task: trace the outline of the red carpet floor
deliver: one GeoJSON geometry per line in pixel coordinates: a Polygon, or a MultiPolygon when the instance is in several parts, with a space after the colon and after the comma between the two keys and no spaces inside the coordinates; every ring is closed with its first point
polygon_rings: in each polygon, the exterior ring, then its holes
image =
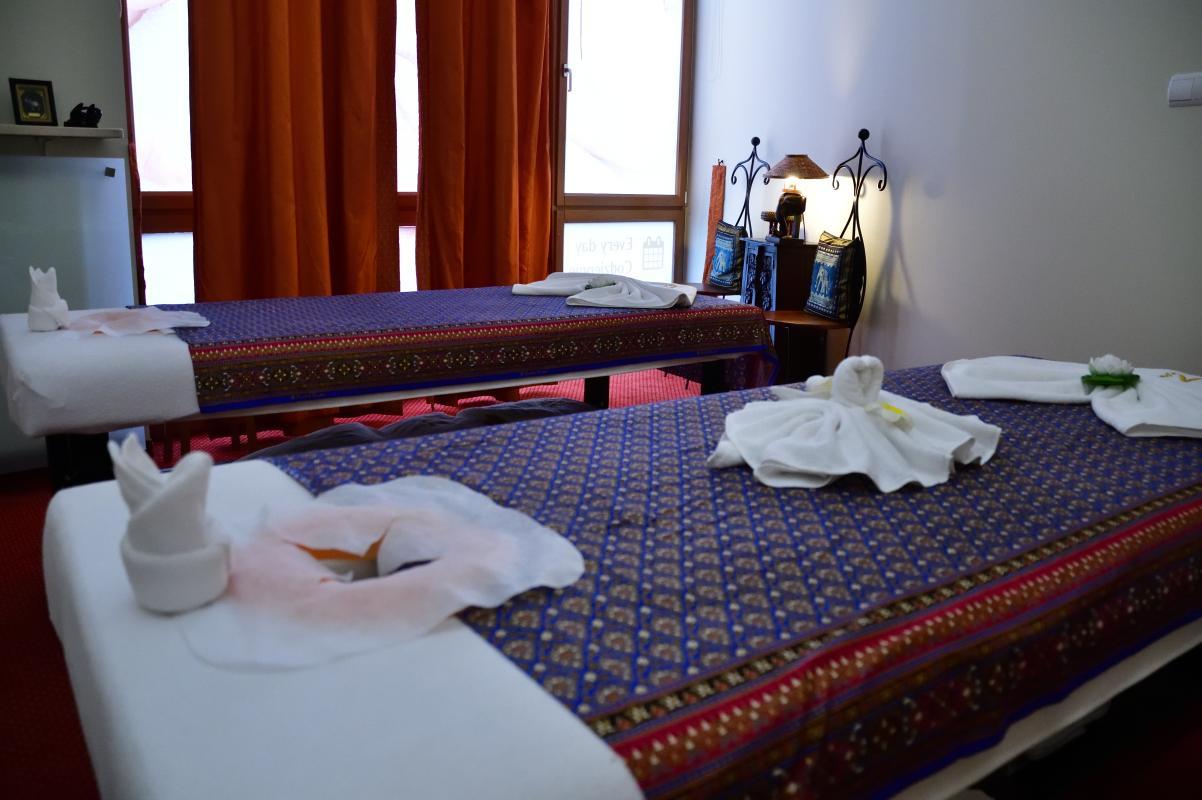
{"type": "MultiPolygon", "coordinates": [[[[0,476],[0,640],[3,644],[0,676],[0,798],[96,798],[97,794],[59,643],[48,619],[41,568],[41,530],[51,493],[47,474],[41,470],[0,476]]],[[[1028,798],[1202,797],[1202,651],[1195,650],[1113,701],[1110,713],[1091,726],[1086,734],[1043,760],[1003,769],[986,780],[981,787],[997,800],[1028,798]]],[[[697,386],[660,373],[641,373],[614,379],[610,397],[614,407],[696,394],[697,386]]],[[[219,462],[239,457],[249,451],[247,445],[232,445],[229,438],[194,437],[192,447],[212,452],[219,462]]],[[[523,389],[521,397],[550,396],[581,397],[581,382],[523,389]]],[[[405,404],[405,416],[429,412],[430,407],[419,400],[405,404]]],[[[391,422],[397,417],[372,415],[353,418],[370,424],[391,422]]],[[[270,431],[261,438],[260,447],[281,441],[284,434],[270,431]]],[[[472,406],[489,400],[460,401],[472,406]]],[[[441,406],[435,410],[451,412],[455,409],[441,406]]]]}
{"type": "MultiPolygon", "coordinates": [[[[657,402],[699,394],[699,385],[676,376],[655,370],[611,376],[610,407],[619,407],[657,402]]],[[[497,402],[490,395],[459,398],[454,405],[422,399],[403,401],[403,415],[368,413],[369,407],[342,409],[343,414],[334,418],[333,423],[358,422],[374,427],[380,427],[400,419],[433,412],[454,413],[459,409],[497,402]]],[[[200,435],[191,437],[192,448],[209,452],[218,463],[237,459],[255,450],[278,444],[287,438],[283,431],[267,427],[257,432],[253,447],[243,436],[236,440],[231,435],[213,436],[200,435]]],[[[559,383],[524,387],[520,389],[520,399],[562,397],[583,401],[584,381],[576,380],[559,383]]],[[[161,443],[151,447],[151,453],[161,467],[169,467],[181,456],[177,445],[168,453],[161,443]]]]}
{"type": "Polygon", "coordinates": [[[86,751],[59,642],[49,622],[42,577],[41,536],[46,507],[52,493],[46,471],[0,475],[0,640],[3,644],[0,663],[0,798],[96,798],[97,791],[86,751]]]}

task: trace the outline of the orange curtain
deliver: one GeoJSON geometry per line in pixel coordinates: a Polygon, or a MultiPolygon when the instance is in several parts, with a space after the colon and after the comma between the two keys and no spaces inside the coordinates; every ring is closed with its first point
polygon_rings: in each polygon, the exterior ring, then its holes
{"type": "Polygon", "coordinates": [[[548,271],[552,217],[551,156],[552,0],[417,0],[418,84],[420,114],[416,257],[420,289],[502,285],[542,279],[548,271]]]}
{"type": "Polygon", "coordinates": [[[196,299],[221,300],[399,290],[399,267],[396,206],[396,129],[394,91],[396,0],[195,0],[189,3],[196,299]]]}

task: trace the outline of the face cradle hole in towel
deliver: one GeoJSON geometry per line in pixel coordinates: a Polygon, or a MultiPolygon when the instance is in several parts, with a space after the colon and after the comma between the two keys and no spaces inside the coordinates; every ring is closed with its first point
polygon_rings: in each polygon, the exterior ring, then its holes
{"type": "Polygon", "coordinates": [[[342,582],[352,582],[388,576],[433,563],[438,558],[430,552],[430,547],[406,540],[405,531],[399,526],[395,526],[370,545],[366,551],[361,554],[334,548],[314,548],[293,542],[289,542],[310,556],[333,574],[327,579],[342,582]],[[381,549],[387,539],[388,545],[381,560],[381,549]]]}
{"type": "Polygon", "coordinates": [[[333,548],[314,548],[293,542],[291,544],[307,554],[332,573],[327,580],[340,582],[364,580],[379,577],[377,562],[378,553],[384,537],[382,536],[371,544],[367,551],[361,554],[333,548]]]}
{"type": "Polygon", "coordinates": [[[424,560],[420,560],[404,563],[394,569],[390,574],[396,574],[396,573],[414,568],[424,566],[433,563],[434,559],[426,559],[424,560]]]}

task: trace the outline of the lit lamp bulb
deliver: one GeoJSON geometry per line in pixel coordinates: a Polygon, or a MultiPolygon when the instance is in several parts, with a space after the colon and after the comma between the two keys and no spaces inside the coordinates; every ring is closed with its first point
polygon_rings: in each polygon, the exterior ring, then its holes
{"type": "Polygon", "coordinates": [[[769,178],[784,178],[786,183],[778,201],[775,217],[779,237],[805,239],[804,218],[806,199],[799,190],[798,185],[801,179],[815,179],[828,177],[827,173],[806,155],[791,154],[786,156],[774,165],[768,174],[769,178]]]}

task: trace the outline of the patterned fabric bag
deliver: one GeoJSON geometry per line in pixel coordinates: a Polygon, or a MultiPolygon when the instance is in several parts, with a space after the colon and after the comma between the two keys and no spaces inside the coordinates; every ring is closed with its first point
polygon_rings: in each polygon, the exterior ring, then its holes
{"type": "Polygon", "coordinates": [[[858,240],[842,238],[823,231],[820,238],[813,268],[810,294],[805,306],[806,311],[822,317],[843,322],[851,321],[850,317],[858,314],[863,276],[859,274],[861,259],[857,258],[858,240]]]}
{"type": "Polygon", "coordinates": [[[714,244],[714,253],[709,272],[709,283],[725,289],[740,289],[742,281],[744,248],[742,239],[744,234],[743,228],[719,220],[716,230],[714,244]]]}

